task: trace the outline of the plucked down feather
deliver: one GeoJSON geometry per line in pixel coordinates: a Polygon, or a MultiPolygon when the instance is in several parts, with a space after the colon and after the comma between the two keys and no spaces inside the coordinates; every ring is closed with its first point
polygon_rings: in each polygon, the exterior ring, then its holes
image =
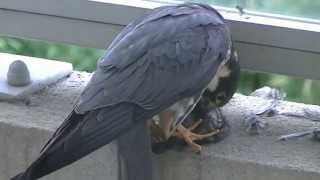
{"type": "Polygon", "coordinates": [[[140,170],[131,166],[136,164],[137,158],[128,158],[134,156],[144,159],[139,162],[149,165],[151,160],[150,150],[144,149],[150,147],[145,143],[151,143],[147,139],[143,140],[141,136],[148,136],[147,131],[143,130],[144,124],[155,115],[183,99],[201,95],[204,90],[216,73],[219,66],[227,56],[228,50],[232,46],[229,31],[221,15],[211,7],[204,5],[192,3],[160,7],[150,11],[124,28],[107,49],[103,57],[99,60],[97,68],[88,84],[82,93],[79,100],[74,109],[52,136],[43,148],[39,156],[25,171],[10,180],[35,180],[70,164],[112,141],[122,135],[118,143],[120,157],[122,165],[129,175],[125,180],[150,180],[151,176],[140,172],[147,166],[141,166],[140,170]],[[128,145],[135,146],[131,151],[127,151],[128,145]],[[145,156],[141,155],[139,152],[145,152],[145,156]],[[134,175],[135,170],[139,175],[134,175]]]}

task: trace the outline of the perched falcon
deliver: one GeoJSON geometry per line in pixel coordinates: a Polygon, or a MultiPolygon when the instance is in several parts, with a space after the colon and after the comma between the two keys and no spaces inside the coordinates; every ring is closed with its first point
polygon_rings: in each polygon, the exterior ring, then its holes
{"type": "Polygon", "coordinates": [[[157,120],[152,121],[150,125],[152,137],[152,150],[156,153],[161,153],[171,148],[174,145],[181,144],[181,139],[190,146],[194,152],[201,152],[201,146],[197,143],[203,143],[218,142],[228,135],[230,128],[228,123],[219,109],[228,102],[236,91],[239,80],[240,72],[240,66],[238,60],[237,54],[232,48],[232,53],[231,57],[222,69],[215,74],[214,80],[219,79],[217,84],[212,81],[202,95],[195,107],[182,123],[182,126],[176,130],[174,136],[169,137],[164,134],[161,125],[161,121],[157,120]],[[182,134],[180,128],[184,129],[183,126],[188,127],[186,132],[182,134]]]}
{"type": "MultiPolygon", "coordinates": [[[[11,180],[35,180],[74,162],[119,137],[129,132],[136,131],[144,124],[158,114],[161,128],[166,138],[174,134],[185,138],[191,145],[194,138],[199,137],[181,125],[186,116],[192,111],[209,85],[210,93],[205,93],[218,107],[228,100],[233,95],[233,88],[229,91],[219,90],[224,79],[234,74],[229,68],[237,64],[236,55],[233,50],[230,32],[222,16],[210,6],[192,3],[185,4],[159,7],[150,11],[126,26],[110,45],[105,54],[98,62],[97,68],[88,84],[81,95],[74,109],[49,140],[43,147],[39,156],[24,172],[16,176],[11,180]]],[[[131,151],[126,149],[125,161],[136,155],[131,151]]],[[[130,179],[140,179],[131,170],[130,179]]],[[[132,146],[142,146],[141,143],[130,142],[132,146]]],[[[137,141],[144,138],[136,133],[137,141]]],[[[196,150],[200,150],[200,147],[194,145],[196,150]]],[[[204,136],[211,136],[213,132],[204,136]]],[[[134,168],[139,171],[140,166],[134,168]]],[[[131,165],[136,163],[131,160],[131,165]]],[[[127,147],[122,143],[121,147],[127,147]]]]}

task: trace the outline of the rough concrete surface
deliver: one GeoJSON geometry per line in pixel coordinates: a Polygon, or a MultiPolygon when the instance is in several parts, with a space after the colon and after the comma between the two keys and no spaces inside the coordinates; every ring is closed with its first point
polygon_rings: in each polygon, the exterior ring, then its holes
{"type": "MultiPolygon", "coordinates": [[[[255,97],[249,97],[241,95],[236,95],[223,109],[224,114],[231,124],[231,134],[224,140],[216,144],[206,145],[201,155],[191,154],[187,148],[182,152],[170,151],[161,155],[155,155],[155,175],[157,180],[277,180],[296,180],[301,179],[320,180],[320,143],[306,137],[300,139],[280,142],[276,139],[281,135],[293,132],[308,130],[320,125],[320,123],[300,118],[282,116],[268,117],[262,119],[269,123],[269,128],[262,131],[260,135],[254,136],[248,134],[242,120],[245,116],[266,106],[270,101],[255,97]]],[[[75,72],[69,78],[49,87],[31,96],[28,104],[16,102],[0,102],[0,180],[6,180],[26,167],[38,154],[41,147],[53,131],[70,112],[79,94],[89,78],[89,74],[75,72]]],[[[41,179],[46,180],[117,180],[117,160],[116,147],[112,144],[102,148],[72,165],[41,179]]],[[[292,109],[307,106],[301,104],[282,102],[280,107],[292,109]]],[[[311,106],[316,109],[320,107],[311,106]]]]}

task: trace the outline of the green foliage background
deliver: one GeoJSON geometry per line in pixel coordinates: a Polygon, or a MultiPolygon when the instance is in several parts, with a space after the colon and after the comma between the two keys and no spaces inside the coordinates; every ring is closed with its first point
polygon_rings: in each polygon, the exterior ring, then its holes
{"type": "Polygon", "coordinates": [[[0,52],[4,52],[9,53],[37,57],[62,61],[66,61],[72,63],[75,69],[82,71],[88,71],[90,72],[95,70],[96,64],[97,59],[102,55],[104,51],[97,49],[87,48],[71,45],[39,41],[4,37],[0,37],[0,52]]]}
{"type": "MultiPolygon", "coordinates": [[[[0,38],[0,52],[4,52],[23,55],[71,62],[74,66],[76,70],[92,72],[95,68],[97,59],[103,54],[103,50],[80,47],[72,45],[53,43],[22,39],[4,37],[0,38]]],[[[248,94],[256,89],[266,85],[279,89],[287,94],[287,99],[289,100],[314,104],[320,104],[320,82],[305,79],[289,77],[281,75],[259,73],[247,72],[242,72],[240,84],[238,91],[244,94],[248,94]]],[[[193,1],[204,2],[232,7],[240,4],[242,6],[251,10],[258,10],[266,12],[270,12],[288,15],[292,15],[319,19],[320,15],[320,1],[308,0],[301,0],[297,1],[289,0],[195,0],[193,1]]]]}

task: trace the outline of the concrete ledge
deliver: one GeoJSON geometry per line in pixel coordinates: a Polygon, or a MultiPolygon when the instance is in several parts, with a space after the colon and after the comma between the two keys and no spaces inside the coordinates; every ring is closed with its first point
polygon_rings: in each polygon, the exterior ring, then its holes
{"type": "MultiPolygon", "coordinates": [[[[320,125],[319,122],[298,118],[282,116],[277,116],[263,119],[269,123],[270,127],[257,136],[252,136],[247,133],[243,124],[243,118],[248,114],[254,112],[270,102],[260,98],[237,95],[223,109],[224,114],[232,126],[231,135],[221,142],[216,144],[206,145],[201,155],[190,154],[187,149],[183,152],[170,151],[161,155],[155,155],[155,176],[160,180],[249,180],[296,180],[301,179],[316,180],[320,179],[320,143],[307,138],[297,140],[281,142],[277,141],[278,136],[291,132],[308,130],[320,125]]],[[[37,156],[42,145],[70,111],[79,94],[89,78],[90,74],[74,72],[68,79],[61,81],[30,97],[30,104],[0,102],[0,179],[5,180],[19,172],[23,169],[37,156]]],[[[117,180],[117,164],[116,147],[111,143],[72,165],[42,179],[45,180],[57,180],[61,179],[78,180],[117,180]]],[[[307,105],[285,102],[280,105],[292,109],[307,105]]],[[[320,108],[315,105],[311,108],[320,108]]]]}

